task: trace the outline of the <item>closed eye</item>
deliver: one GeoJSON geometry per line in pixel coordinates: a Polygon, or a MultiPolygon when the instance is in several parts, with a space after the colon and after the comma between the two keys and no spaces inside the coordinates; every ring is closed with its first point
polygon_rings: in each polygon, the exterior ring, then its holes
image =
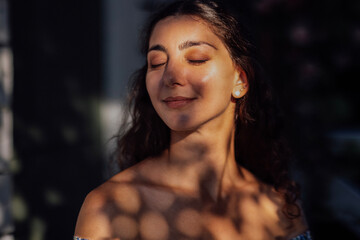
{"type": "Polygon", "coordinates": [[[154,69],[159,67],[165,64],[166,63],[160,63],[158,64],[150,64],[150,67],[154,69]]]}
{"type": "Polygon", "coordinates": [[[203,59],[195,60],[189,59],[188,62],[195,65],[199,65],[204,63],[208,61],[208,59],[203,59]]]}

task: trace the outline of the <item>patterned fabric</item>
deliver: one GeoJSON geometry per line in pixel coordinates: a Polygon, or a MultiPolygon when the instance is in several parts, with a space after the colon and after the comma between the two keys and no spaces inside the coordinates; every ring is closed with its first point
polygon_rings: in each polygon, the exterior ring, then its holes
{"type": "Polygon", "coordinates": [[[82,238],[75,236],[74,235],[73,240],[87,240],[89,239],[82,238]]]}
{"type": "MultiPolygon", "coordinates": [[[[310,231],[307,231],[303,233],[304,234],[299,235],[294,238],[290,239],[293,240],[312,240],[310,233],[310,231]]],[[[87,239],[86,239],[74,236],[73,240],[89,240],[87,239]]]]}
{"type": "Polygon", "coordinates": [[[298,235],[297,237],[290,239],[293,240],[312,240],[311,236],[310,231],[307,231],[303,233],[304,234],[298,235]]]}

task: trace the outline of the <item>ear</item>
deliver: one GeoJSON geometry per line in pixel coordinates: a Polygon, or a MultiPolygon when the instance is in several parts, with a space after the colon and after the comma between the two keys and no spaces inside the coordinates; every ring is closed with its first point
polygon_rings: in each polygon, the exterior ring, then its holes
{"type": "Polygon", "coordinates": [[[248,89],[248,83],[247,76],[244,70],[243,70],[239,68],[238,71],[237,77],[233,87],[232,96],[236,99],[238,99],[242,97],[247,93],[248,89]]]}

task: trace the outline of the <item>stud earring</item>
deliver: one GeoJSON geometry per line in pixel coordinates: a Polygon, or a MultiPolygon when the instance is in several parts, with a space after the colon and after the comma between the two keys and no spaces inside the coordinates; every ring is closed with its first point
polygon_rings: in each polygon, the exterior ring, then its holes
{"type": "Polygon", "coordinates": [[[234,98],[240,98],[241,94],[241,92],[244,90],[242,88],[238,88],[237,86],[237,88],[233,90],[232,95],[234,98]]]}

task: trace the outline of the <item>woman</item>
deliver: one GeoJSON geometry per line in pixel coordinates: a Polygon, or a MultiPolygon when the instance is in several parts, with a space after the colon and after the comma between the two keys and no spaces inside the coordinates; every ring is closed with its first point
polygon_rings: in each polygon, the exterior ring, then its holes
{"type": "Polygon", "coordinates": [[[252,48],[235,19],[223,10],[214,1],[192,0],[175,2],[156,13],[150,22],[144,38],[144,53],[146,57],[146,64],[134,77],[131,102],[131,125],[118,136],[119,163],[125,170],[118,174],[90,193],[86,198],[79,215],[75,235],[87,239],[238,239],[310,239],[306,224],[298,202],[299,193],[295,184],[289,179],[286,162],[288,156],[276,120],[275,107],[269,87],[264,79],[252,54],[252,48]]]}

